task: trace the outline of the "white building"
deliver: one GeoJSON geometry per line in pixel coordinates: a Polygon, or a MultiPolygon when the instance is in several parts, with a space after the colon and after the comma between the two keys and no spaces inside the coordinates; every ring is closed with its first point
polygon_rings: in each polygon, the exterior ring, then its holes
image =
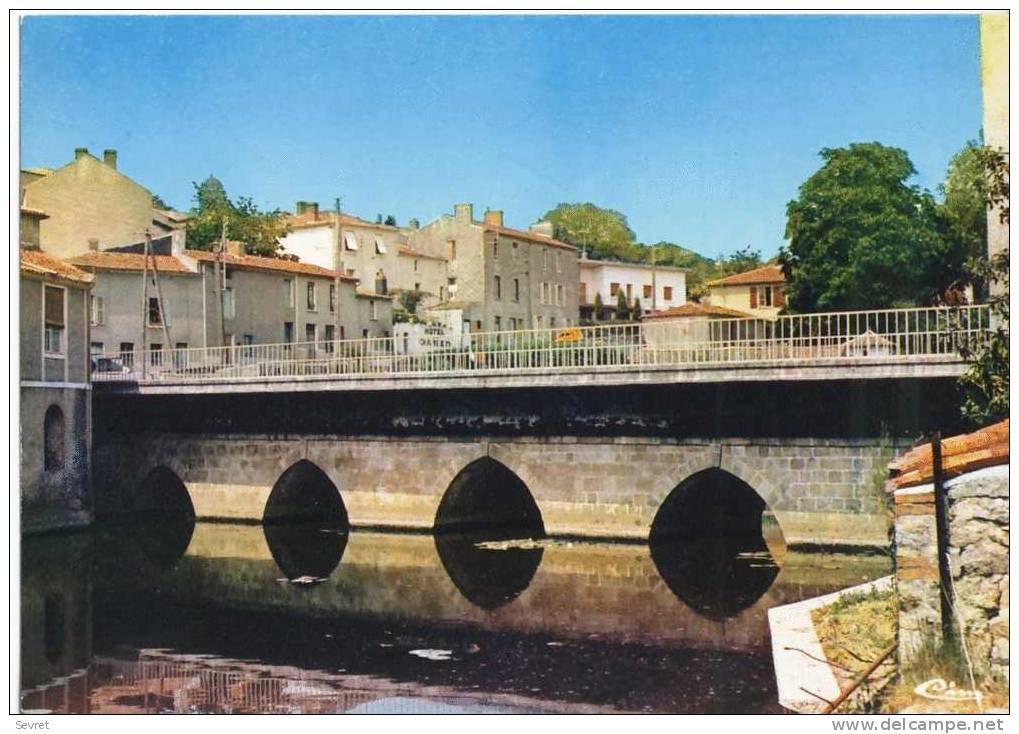
{"type": "Polygon", "coordinates": [[[580,259],[580,285],[579,298],[581,317],[589,320],[593,313],[596,295],[600,295],[604,311],[613,315],[620,291],[625,294],[628,305],[632,307],[638,298],[643,314],[675,308],[686,303],[686,268],[611,261],[580,259]]]}

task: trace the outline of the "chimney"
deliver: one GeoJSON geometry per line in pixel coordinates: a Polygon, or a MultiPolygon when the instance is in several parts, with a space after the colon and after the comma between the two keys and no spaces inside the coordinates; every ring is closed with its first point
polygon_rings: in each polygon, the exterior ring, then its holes
{"type": "Polygon", "coordinates": [[[552,223],[547,221],[540,221],[533,224],[528,228],[531,232],[549,237],[554,237],[554,231],[552,223]]]}
{"type": "Polygon", "coordinates": [[[503,210],[490,210],[485,212],[484,217],[484,221],[485,225],[497,227],[503,227],[503,210]]]}
{"type": "Polygon", "coordinates": [[[105,164],[116,170],[117,166],[117,151],[114,149],[105,149],[103,152],[103,160],[105,164]]]}
{"type": "Polygon", "coordinates": [[[462,203],[454,205],[454,216],[457,221],[469,223],[473,222],[473,205],[468,203],[462,203]]]}
{"type": "Polygon", "coordinates": [[[416,218],[411,218],[408,223],[410,229],[416,230],[420,228],[420,221],[416,218]]]}
{"type": "Polygon", "coordinates": [[[234,240],[226,240],[226,252],[227,254],[240,257],[245,255],[245,250],[244,243],[234,240]]]}
{"type": "Polygon", "coordinates": [[[99,238],[88,238],[88,246],[90,251],[99,251],[99,238]]]}
{"type": "Polygon", "coordinates": [[[75,160],[79,160],[85,156],[90,155],[88,149],[84,147],[80,147],[75,149],[75,160]]]}
{"type": "Polygon", "coordinates": [[[296,215],[311,214],[313,220],[317,220],[319,213],[319,206],[317,202],[303,201],[298,201],[296,205],[296,215]]]}
{"type": "Polygon", "coordinates": [[[388,288],[387,280],[384,271],[380,269],[376,274],[375,279],[375,293],[381,295],[386,295],[388,288]]]}

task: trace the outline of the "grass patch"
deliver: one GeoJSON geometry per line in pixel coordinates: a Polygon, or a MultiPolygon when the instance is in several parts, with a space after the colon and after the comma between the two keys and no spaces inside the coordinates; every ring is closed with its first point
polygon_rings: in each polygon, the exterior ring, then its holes
{"type": "MultiPolygon", "coordinates": [[[[833,604],[813,610],[811,616],[824,653],[831,666],[841,689],[846,691],[860,676],[895,640],[898,614],[897,597],[892,589],[874,589],[843,594],[833,604]]],[[[838,713],[874,711],[874,693],[888,683],[895,670],[893,658],[889,657],[857,690],[839,709],[838,713]]]]}

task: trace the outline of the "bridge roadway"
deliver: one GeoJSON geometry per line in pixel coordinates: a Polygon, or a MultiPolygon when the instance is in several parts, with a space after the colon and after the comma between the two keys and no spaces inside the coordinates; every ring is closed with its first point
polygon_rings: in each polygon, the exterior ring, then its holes
{"type": "Polygon", "coordinates": [[[468,370],[424,373],[399,373],[315,374],[215,379],[208,377],[192,380],[185,375],[166,374],[152,380],[99,380],[93,388],[112,395],[176,395],[380,391],[429,391],[458,389],[571,388],[632,386],[656,386],[766,382],[955,379],[965,372],[966,364],[957,354],[915,356],[903,355],[801,360],[766,360],[742,363],[694,363],[663,365],[621,365],[590,367],[556,367],[468,370]]]}

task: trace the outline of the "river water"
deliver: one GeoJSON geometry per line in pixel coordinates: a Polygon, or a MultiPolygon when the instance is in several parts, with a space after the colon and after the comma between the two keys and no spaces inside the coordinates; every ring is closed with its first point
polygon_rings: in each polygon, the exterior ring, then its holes
{"type": "Polygon", "coordinates": [[[454,535],[396,534],[303,525],[276,527],[214,523],[95,526],[90,531],[26,538],[22,545],[21,620],[22,710],[77,713],[254,712],[358,713],[541,712],[778,713],[766,612],[770,608],[887,574],[885,557],[787,553],[774,541],[751,548],[701,543],[691,546],[599,543],[553,540],[515,542],[454,535]]]}

